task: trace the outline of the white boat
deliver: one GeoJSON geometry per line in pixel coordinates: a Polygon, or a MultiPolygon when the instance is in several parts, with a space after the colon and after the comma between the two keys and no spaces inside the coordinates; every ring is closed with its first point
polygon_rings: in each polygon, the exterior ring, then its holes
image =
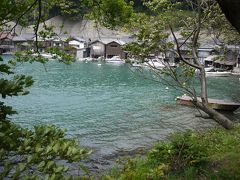
{"type": "Polygon", "coordinates": [[[53,55],[49,53],[41,53],[40,55],[45,58],[50,60],[53,59],[53,55]]]}
{"type": "Polygon", "coordinates": [[[152,68],[161,69],[168,67],[170,68],[171,66],[172,68],[177,66],[176,65],[175,63],[168,62],[164,62],[164,60],[158,59],[151,59],[147,62],[146,62],[142,64],[146,67],[152,68]]]}
{"type": "Polygon", "coordinates": [[[141,63],[135,62],[131,64],[133,68],[134,67],[143,67],[143,63],[141,63]]]}
{"type": "Polygon", "coordinates": [[[35,53],[31,55],[34,57],[40,57],[38,56],[45,58],[49,60],[53,60],[57,58],[52,54],[50,53],[41,53],[39,54],[35,53]]]}
{"type": "Polygon", "coordinates": [[[209,72],[213,70],[215,68],[211,66],[209,67],[205,67],[204,70],[205,68],[205,72],[209,72]]]}
{"type": "Polygon", "coordinates": [[[217,71],[213,72],[209,71],[210,72],[206,72],[206,77],[224,77],[232,75],[230,74],[232,73],[227,71],[223,71],[221,72],[222,71],[217,71]]]}
{"type": "MultiPolygon", "coordinates": [[[[224,100],[208,98],[208,106],[216,110],[233,111],[234,111],[240,107],[240,103],[233,102],[224,100]]],[[[183,95],[184,96],[178,97],[176,99],[177,103],[183,105],[190,106],[194,106],[193,102],[193,98],[189,96],[183,95]]],[[[201,98],[197,97],[198,101],[200,102],[202,101],[201,98]]]]}
{"type": "Polygon", "coordinates": [[[82,61],[89,62],[93,61],[93,58],[89,57],[84,57],[86,58],[77,58],[77,61],[82,61]]]}
{"type": "Polygon", "coordinates": [[[154,68],[161,69],[165,67],[165,65],[158,59],[151,59],[147,62],[143,63],[143,65],[150,68],[154,68]]]}
{"type": "MultiPolygon", "coordinates": [[[[214,67],[212,66],[208,67],[206,67],[204,68],[205,72],[213,71],[214,69],[214,67]]],[[[198,68],[197,70],[196,68],[195,73],[200,74],[200,72],[198,68]]]]}
{"type": "MultiPolygon", "coordinates": [[[[215,68],[211,66],[209,67],[205,67],[204,70],[205,68],[206,77],[221,77],[230,76],[232,73],[229,71],[224,71],[218,70],[220,71],[213,69],[215,68]]],[[[198,74],[201,72],[197,69],[196,68],[196,73],[198,74]]]]}
{"type": "Polygon", "coordinates": [[[118,56],[114,56],[111,58],[107,58],[106,61],[108,63],[114,63],[121,64],[126,63],[118,56]]]}
{"type": "Polygon", "coordinates": [[[156,59],[152,59],[147,62],[142,63],[138,62],[136,62],[132,63],[132,67],[150,68],[162,69],[166,67],[176,67],[176,64],[175,63],[171,63],[163,62],[163,60],[156,59]]]}
{"type": "Polygon", "coordinates": [[[213,68],[211,70],[210,68],[207,72],[206,70],[206,77],[219,77],[230,76],[231,74],[231,72],[229,71],[217,70],[213,68]]]}
{"type": "MultiPolygon", "coordinates": [[[[230,76],[232,73],[229,71],[225,71],[213,69],[215,68],[211,66],[209,67],[205,67],[204,70],[205,68],[206,77],[223,77],[230,76]]],[[[200,72],[197,68],[195,72],[196,72],[199,76],[200,72]]]]}
{"type": "Polygon", "coordinates": [[[240,76],[240,72],[232,72],[231,74],[235,76],[240,76]]]}

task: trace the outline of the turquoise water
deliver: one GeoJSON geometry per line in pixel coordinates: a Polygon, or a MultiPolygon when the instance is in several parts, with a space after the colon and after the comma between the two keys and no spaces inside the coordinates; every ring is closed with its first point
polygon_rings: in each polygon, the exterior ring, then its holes
{"type": "MultiPolygon", "coordinates": [[[[35,81],[34,86],[30,88],[31,94],[24,97],[16,97],[8,99],[8,103],[14,106],[19,115],[12,117],[14,121],[26,127],[32,127],[37,124],[51,123],[67,129],[70,136],[79,138],[82,145],[87,146],[93,149],[96,156],[106,156],[115,154],[121,151],[130,151],[140,147],[145,147],[150,145],[159,140],[166,138],[170,133],[187,129],[195,129],[211,127],[217,124],[209,120],[205,120],[193,117],[196,110],[175,104],[175,97],[183,94],[182,93],[168,87],[144,78],[130,69],[128,65],[119,65],[103,64],[100,66],[96,63],[91,63],[77,62],[71,65],[66,65],[53,61],[46,64],[47,71],[45,71],[43,65],[37,63],[24,65],[17,67],[17,71],[31,75],[35,81]]],[[[226,99],[234,100],[240,102],[240,83],[237,77],[229,77],[227,78],[214,78],[208,79],[210,96],[226,99]]],[[[235,116],[240,116],[238,111],[235,116]]]]}

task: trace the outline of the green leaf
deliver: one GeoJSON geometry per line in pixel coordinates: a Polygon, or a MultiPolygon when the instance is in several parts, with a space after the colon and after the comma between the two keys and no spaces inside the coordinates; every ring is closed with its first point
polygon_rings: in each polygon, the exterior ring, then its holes
{"type": "Polygon", "coordinates": [[[50,169],[54,166],[55,162],[54,161],[51,161],[47,162],[47,167],[46,165],[47,169],[50,169]]]}
{"type": "Polygon", "coordinates": [[[26,166],[26,163],[20,163],[19,162],[18,167],[21,172],[24,170],[25,170],[26,166]]]}
{"type": "Polygon", "coordinates": [[[60,145],[59,143],[56,143],[53,148],[53,151],[56,153],[59,151],[60,145]]]}
{"type": "Polygon", "coordinates": [[[63,171],[64,169],[64,167],[62,166],[60,166],[54,169],[55,174],[56,173],[59,173],[63,171]]]}
{"type": "Polygon", "coordinates": [[[27,158],[27,162],[30,163],[32,162],[33,158],[32,154],[31,156],[30,154],[27,158]]]}
{"type": "Polygon", "coordinates": [[[38,166],[39,169],[40,167],[40,169],[44,167],[46,164],[46,162],[45,161],[41,161],[38,166]]]}

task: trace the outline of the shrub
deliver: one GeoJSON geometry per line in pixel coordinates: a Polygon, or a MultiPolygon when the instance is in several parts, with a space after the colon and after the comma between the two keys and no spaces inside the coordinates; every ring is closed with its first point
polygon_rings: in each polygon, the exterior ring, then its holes
{"type": "Polygon", "coordinates": [[[180,134],[179,133],[172,136],[169,142],[165,143],[160,143],[155,146],[150,152],[148,156],[149,163],[153,165],[154,166],[156,166],[163,163],[168,165],[169,166],[169,170],[176,171],[191,166],[197,166],[205,162],[206,162],[206,158],[207,154],[206,148],[203,144],[199,143],[197,143],[201,140],[199,138],[196,134],[191,131],[187,131],[187,132],[180,134]]]}
{"type": "Polygon", "coordinates": [[[65,137],[64,131],[52,125],[44,125],[36,126],[33,131],[28,130],[14,124],[6,120],[1,120],[0,123],[0,179],[2,179],[6,177],[16,179],[41,179],[43,176],[46,179],[63,179],[67,177],[69,168],[67,165],[67,162],[79,162],[88,155],[90,151],[80,147],[78,141],[73,139],[69,139],[65,137]],[[60,160],[64,160],[64,163],[62,162],[60,160]]]}

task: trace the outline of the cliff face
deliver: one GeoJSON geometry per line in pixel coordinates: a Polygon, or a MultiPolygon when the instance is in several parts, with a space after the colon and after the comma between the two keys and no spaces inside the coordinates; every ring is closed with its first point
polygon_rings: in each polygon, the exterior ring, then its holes
{"type": "MultiPolygon", "coordinates": [[[[122,32],[124,31],[118,30],[111,30],[101,26],[95,25],[94,21],[88,20],[74,21],[70,19],[61,17],[62,16],[56,16],[46,21],[45,24],[48,26],[54,26],[54,32],[55,32],[60,36],[77,36],[83,38],[87,40],[89,39],[110,38],[120,38],[129,37],[129,34],[122,32]]],[[[31,26],[24,28],[20,26],[17,26],[17,30],[16,33],[19,34],[26,34],[33,33],[33,26],[31,26]]],[[[43,24],[40,24],[39,29],[40,30],[44,29],[43,28],[43,24]]],[[[10,24],[13,25],[14,23],[10,24]]]]}
{"type": "Polygon", "coordinates": [[[108,29],[104,27],[98,26],[92,21],[91,20],[87,20],[75,21],[71,20],[58,16],[46,21],[47,26],[48,25],[52,25],[55,26],[55,32],[59,34],[63,34],[65,32],[69,33],[69,35],[74,36],[79,36],[83,38],[88,38],[95,39],[101,37],[115,37],[127,36],[127,34],[121,31],[115,31],[108,29]],[[62,29],[61,27],[62,25],[62,29]]]}

